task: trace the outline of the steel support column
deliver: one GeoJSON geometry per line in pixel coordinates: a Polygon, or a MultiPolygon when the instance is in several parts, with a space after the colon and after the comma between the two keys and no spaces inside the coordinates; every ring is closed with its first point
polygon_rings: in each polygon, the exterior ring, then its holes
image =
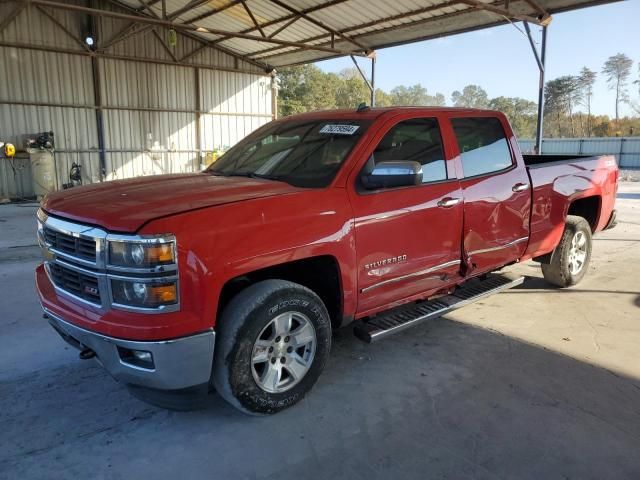
{"type": "Polygon", "coordinates": [[[91,56],[94,93],[95,108],[97,135],[99,154],[99,159],[100,181],[104,181],[106,178],[106,156],[104,136],[104,120],[102,106],[101,84],[100,80],[99,59],[95,56],[91,56]]]}
{"type": "Polygon", "coordinates": [[[374,54],[371,58],[371,106],[372,108],[376,106],[375,91],[375,71],[376,57],[374,54]]]}
{"type": "MultiPolygon", "coordinates": [[[[374,100],[375,92],[374,87],[372,83],[374,80],[373,75],[374,73],[372,65],[372,79],[371,83],[362,70],[355,58],[354,55],[350,55],[350,59],[351,58],[357,70],[361,76],[371,93],[371,106],[374,106],[374,100]]],[[[371,56],[372,60],[374,59],[374,56],[371,56]]]]}
{"type": "Polygon", "coordinates": [[[538,101],[537,117],[536,132],[536,136],[534,149],[536,154],[540,154],[542,147],[543,130],[544,108],[545,94],[544,96],[545,76],[546,44],[547,36],[547,25],[542,25],[542,36],[540,54],[538,54],[538,51],[534,43],[528,22],[523,22],[534,55],[539,68],[539,78],[538,101]]]}

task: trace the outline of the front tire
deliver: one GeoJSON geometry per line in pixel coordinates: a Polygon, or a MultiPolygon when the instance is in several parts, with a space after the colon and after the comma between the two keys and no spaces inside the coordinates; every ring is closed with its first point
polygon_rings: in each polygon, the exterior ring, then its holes
{"type": "Polygon", "coordinates": [[[552,253],[550,263],[541,265],[543,276],[551,284],[564,288],[579,283],[587,272],[589,266],[592,248],[592,235],[590,226],[583,217],[569,215],[567,219],[564,232],[558,245],[552,253]]]}
{"type": "Polygon", "coordinates": [[[331,326],[328,313],[323,303],[315,293],[303,286],[283,280],[266,280],[247,287],[232,299],[225,309],[216,327],[216,345],[212,379],[216,389],[221,396],[235,407],[246,413],[255,414],[273,414],[296,403],[314,386],[328,359],[331,343],[331,326]]]}

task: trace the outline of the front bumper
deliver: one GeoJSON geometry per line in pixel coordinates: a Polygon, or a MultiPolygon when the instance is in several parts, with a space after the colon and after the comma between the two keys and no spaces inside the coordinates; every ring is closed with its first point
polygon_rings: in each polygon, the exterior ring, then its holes
{"type": "Polygon", "coordinates": [[[44,308],[50,323],[63,339],[76,348],[83,350],[87,348],[95,352],[97,358],[104,367],[115,379],[124,383],[162,390],[177,390],[205,384],[209,382],[212,369],[215,340],[215,332],[211,330],[191,336],[161,341],[130,341],[106,336],[81,328],[70,323],[44,308]],[[130,363],[135,361],[126,352],[135,351],[151,352],[154,365],[150,368],[130,363]]]}

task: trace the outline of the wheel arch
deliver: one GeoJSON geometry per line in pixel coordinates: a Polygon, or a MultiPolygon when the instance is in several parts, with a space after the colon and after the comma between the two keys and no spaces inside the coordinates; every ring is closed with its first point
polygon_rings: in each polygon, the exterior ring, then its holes
{"type": "Polygon", "coordinates": [[[247,272],[227,280],[222,287],[218,300],[216,319],[220,318],[224,309],[232,298],[248,287],[260,281],[272,279],[285,280],[305,286],[318,295],[325,305],[331,319],[332,327],[337,328],[343,323],[344,300],[341,270],[337,258],[332,255],[320,255],[277,264],[247,272]]]}
{"type": "Polygon", "coordinates": [[[569,203],[565,219],[566,223],[566,216],[572,215],[582,217],[589,223],[592,232],[595,232],[599,223],[602,205],[602,197],[599,195],[592,195],[574,199],[569,203]]]}

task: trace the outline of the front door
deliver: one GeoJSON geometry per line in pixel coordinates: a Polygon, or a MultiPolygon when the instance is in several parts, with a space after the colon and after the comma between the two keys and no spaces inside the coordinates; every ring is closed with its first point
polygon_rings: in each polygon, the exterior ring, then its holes
{"type": "Polygon", "coordinates": [[[443,145],[438,118],[404,116],[385,125],[365,154],[367,162],[357,169],[351,179],[350,199],[354,211],[358,277],[358,313],[362,315],[411,297],[424,296],[459,278],[462,219],[462,192],[454,172],[453,163],[443,145]],[[367,190],[359,181],[360,175],[378,163],[399,160],[419,162],[422,166],[423,184],[413,186],[367,190]]]}
{"type": "Polygon", "coordinates": [[[462,170],[461,184],[464,200],[464,211],[463,270],[466,275],[471,275],[490,271],[516,260],[525,252],[529,234],[529,220],[531,204],[529,178],[523,165],[519,168],[505,133],[505,126],[501,120],[494,116],[474,116],[451,118],[451,125],[457,142],[462,170]]]}

